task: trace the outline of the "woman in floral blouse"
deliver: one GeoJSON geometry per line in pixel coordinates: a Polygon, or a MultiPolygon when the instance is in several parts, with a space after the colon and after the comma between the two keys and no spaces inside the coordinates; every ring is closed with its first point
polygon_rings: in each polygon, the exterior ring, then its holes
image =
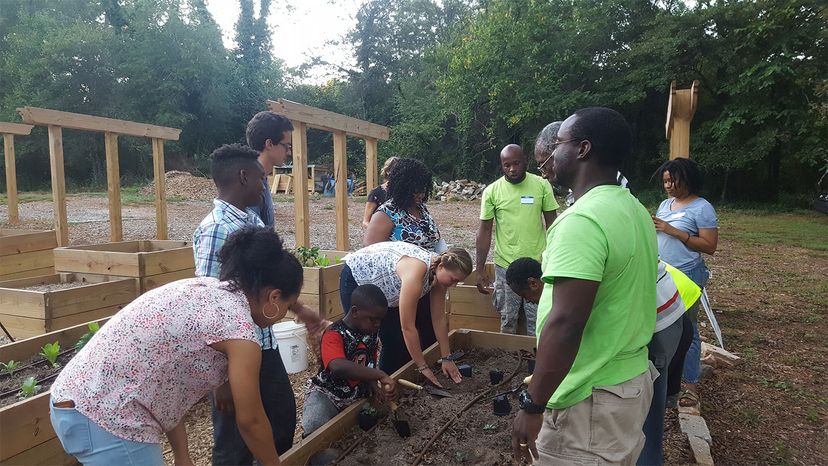
{"type": "Polygon", "coordinates": [[[164,465],[160,436],[165,433],[172,447],[176,464],[192,464],[187,447],[187,436],[183,419],[187,411],[203,397],[229,379],[234,410],[238,427],[247,446],[262,464],[279,464],[279,459],[259,392],[261,349],[254,327],[266,327],[279,321],[296,302],[302,283],[302,267],[292,255],[283,250],[280,238],[271,229],[250,227],[233,234],[219,253],[223,264],[220,279],[204,277],[177,281],[144,294],[115,315],[64,368],[52,386],[51,401],[51,422],[64,448],[85,465],[164,465]]]}

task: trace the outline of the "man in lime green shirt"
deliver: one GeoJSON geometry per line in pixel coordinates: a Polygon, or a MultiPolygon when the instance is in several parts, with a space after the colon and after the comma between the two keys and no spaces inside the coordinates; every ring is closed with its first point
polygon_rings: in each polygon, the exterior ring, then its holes
{"type": "Polygon", "coordinates": [[[653,395],[653,381],[658,374],[648,360],[647,346],[655,328],[657,249],[655,232],[648,212],[628,191],[617,184],[616,174],[624,159],[631,151],[631,131],[623,117],[611,109],[597,107],[578,110],[557,129],[544,128],[536,142],[535,158],[544,177],[572,189],[576,202],[559,217],[548,231],[542,278],[544,289],[539,302],[537,323],[538,349],[535,371],[528,389],[520,393],[520,409],[513,424],[513,449],[517,457],[536,456],[541,464],[634,464],[644,444],[643,426],[653,395]]]}
{"type": "Polygon", "coordinates": [[[516,334],[520,308],[524,309],[528,334],[534,336],[537,305],[523,300],[506,285],[505,272],[511,262],[521,257],[539,258],[545,246],[544,232],[554,221],[558,206],[548,182],[538,176],[526,172],[527,161],[520,146],[511,144],[504,147],[499,155],[504,176],[488,186],[483,193],[481,204],[480,224],[476,240],[477,287],[481,293],[488,294],[492,282],[484,267],[491,243],[493,226],[495,222],[495,275],[493,303],[501,316],[501,332],[516,334]]]}

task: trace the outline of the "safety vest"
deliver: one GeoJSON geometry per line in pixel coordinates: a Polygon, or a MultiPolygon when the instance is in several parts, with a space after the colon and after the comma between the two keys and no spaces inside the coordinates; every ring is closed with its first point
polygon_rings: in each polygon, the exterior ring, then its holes
{"type": "Polygon", "coordinates": [[[682,272],[659,259],[658,265],[657,282],[656,290],[657,294],[657,316],[655,333],[665,329],[676,321],[691,307],[697,302],[701,295],[702,291],[693,281],[682,272]]]}

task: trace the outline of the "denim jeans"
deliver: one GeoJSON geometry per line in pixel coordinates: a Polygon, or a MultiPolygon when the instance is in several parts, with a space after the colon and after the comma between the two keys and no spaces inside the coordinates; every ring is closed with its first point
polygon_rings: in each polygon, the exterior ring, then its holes
{"type": "Polygon", "coordinates": [[[353,292],[358,286],[353,276],[351,269],[346,263],[343,268],[340,275],[340,297],[343,308],[343,311],[346,316],[349,312],[351,307],[351,296],[353,292]]]}
{"type": "MultiPolygon", "coordinates": [[[[291,448],[296,425],[296,408],[293,390],[278,349],[262,350],[262,363],[260,373],[260,392],[266,415],[270,423],[277,452],[282,454],[291,448]]],[[[214,444],[213,451],[213,465],[251,465],[254,458],[245,443],[237,427],[234,416],[219,412],[213,403],[212,415],[214,444]]]]}
{"type": "MultiPolygon", "coordinates": [[[[701,343],[698,330],[698,307],[701,304],[697,304],[697,308],[696,317],[691,320],[693,331],[693,336],[692,341],[686,355],[684,363],[683,376],[685,382],[691,384],[696,384],[699,382],[701,370],[700,364],[701,348],[701,343]]],[[[698,265],[683,272],[700,287],[704,289],[709,277],[709,271],[703,262],[698,265]]]]}
{"type": "Polygon", "coordinates": [[[667,388],[667,398],[676,396],[680,393],[683,370],[687,353],[693,339],[693,330],[692,321],[695,320],[699,304],[698,303],[684,314],[680,320],[682,323],[682,334],[675,354],[668,367],[667,388]]]}
{"type": "Polygon", "coordinates": [[[303,438],[308,436],[341,412],[334,403],[324,394],[317,390],[310,390],[307,394],[303,406],[303,410],[301,422],[303,430],[303,438]]]}
{"type": "Polygon", "coordinates": [[[648,346],[649,358],[659,373],[653,384],[653,398],[643,428],[645,436],[645,443],[637,462],[638,465],[661,465],[663,461],[663,439],[664,423],[670,362],[675,355],[682,334],[683,322],[681,318],[661,331],[654,334],[652,339],[648,346]]]}
{"type": "Polygon", "coordinates": [[[52,425],[65,451],[74,456],[81,464],[95,466],[125,465],[146,466],[164,466],[164,461],[160,444],[129,441],[113,435],[99,426],[74,408],[57,408],[50,399],[50,417],[52,425]]]}

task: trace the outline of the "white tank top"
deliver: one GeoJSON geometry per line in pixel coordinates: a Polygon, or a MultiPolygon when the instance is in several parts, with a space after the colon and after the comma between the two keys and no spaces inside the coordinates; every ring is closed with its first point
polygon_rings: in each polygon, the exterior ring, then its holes
{"type": "MultiPolygon", "coordinates": [[[[379,287],[386,297],[389,307],[398,307],[402,283],[401,279],[396,271],[397,262],[404,257],[412,257],[420,260],[430,267],[433,254],[418,246],[398,241],[387,241],[373,244],[347,255],[342,259],[350,268],[355,281],[358,285],[373,284],[379,287]]],[[[430,279],[430,274],[426,272],[419,297],[426,295],[431,288],[430,279]]]]}

